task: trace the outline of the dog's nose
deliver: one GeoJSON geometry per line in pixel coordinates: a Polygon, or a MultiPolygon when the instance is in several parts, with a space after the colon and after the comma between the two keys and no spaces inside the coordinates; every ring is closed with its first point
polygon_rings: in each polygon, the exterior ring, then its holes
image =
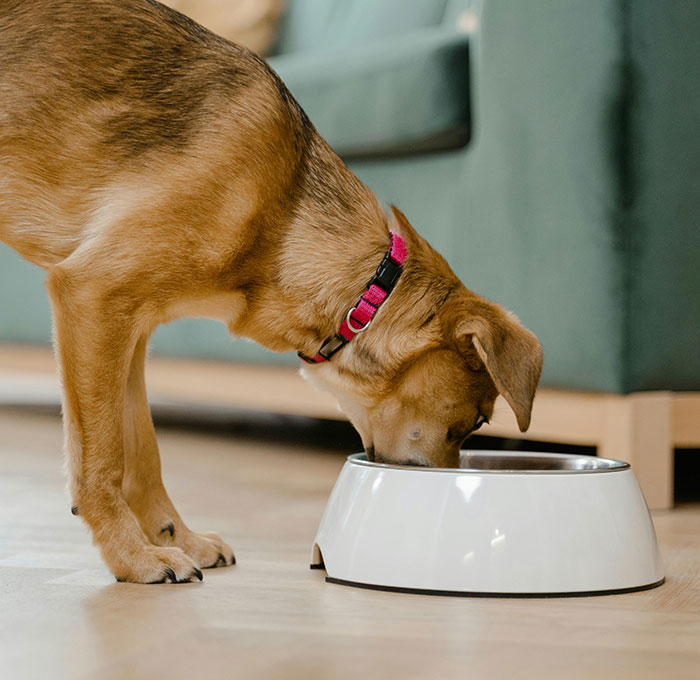
{"type": "Polygon", "coordinates": [[[366,447],[365,451],[367,460],[371,462],[375,462],[375,453],[374,446],[369,446],[371,447],[366,447]]]}

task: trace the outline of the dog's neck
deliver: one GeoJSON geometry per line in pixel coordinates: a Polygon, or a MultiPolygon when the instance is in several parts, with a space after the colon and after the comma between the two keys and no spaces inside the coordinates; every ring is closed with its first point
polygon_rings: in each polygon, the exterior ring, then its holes
{"type": "MultiPolygon", "coordinates": [[[[389,220],[382,210],[377,216],[374,224],[362,224],[362,215],[351,225],[344,225],[336,230],[320,232],[316,225],[310,229],[312,238],[309,257],[297,260],[301,269],[293,277],[297,283],[294,306],[300,313],[298,317],[299,323],[289,336],[295,349],[310,357],[316,353],[324,341],[336,334],[344,319],[363,293],[391,244],[389,220]]],[[[332,359],[338,360],[344,349],[332,359]]]]}
{"type": "MultiPolygon", "coordinates": [[[[246,336],[275,351],[299,351],[308,356],[314,355],[325,341],[336,334],[347,313],[358,300],[391,244],[390,220],[370,193],[373,204],[352,215],[342,215],[330,226],[317,210],[300,213],[295,222],[280,238],[274,253],[275,272],[248,297],[246,312],[232,330],[236,334],[246,336]]],[[[340,362],[344,349],[332,358],[334,363],[340,362]]]]}
{"type": "MultiPolygon", "coordinates": [[[[321,142],[308,166],[293,213],[270,243],[270,261],[275,263],[273,272],[264,272],[254,294],[247,296],[247,308],[233,332],[250,338],[274,351],[296,351],[312,357],[327,339],[335,335],[349,311],[358,300],[391,244],[390,230],[402,232],[393,215],[386,213],[373,193],[321,142]]],[[[396,291],[388,296],[368,330],[357,336],[324,365],[355,372],[360,364],[378,364],[375,357],[395,357],[402,349],[392,345],[392,339],[413,323],[409,299],[424,294],[418,289],[422,284],[414,280],[410,287],[410,295],[402,293],[406,306],[397,303],[396,291]]],[[[410,268],[413,255],[408,241],[406,267],[410,268]]],[[[400,280],[398,287],[405,287],[400,280]]]]}
{"type": "Polygon", "coordinates": [[[314,354],[308,355],[298,351],[298,357],[307,363],[314,364],[327,362],[360,334],[366,332],[375,320],[379,311],[394,289],[403,271],[403,266],[406,256],[406,244],[402,236],[392,230],[390,237],[390,245],[372,277],[365,286],[360,297],[347,312],[342,322],[336,328],[336,332],[326,340],[314,354]]]}
{"type": "MultiPolygon", "coordinates": [[[[319,228],[317,221],[295,225],[280,241],[276,254],[278,277],[259,294],[251,296],[243,327],[233,331],[275,351],[284,352],[296,351],[312,357],[327,339],[335,335],[349,311],[357,302],[391,244],[390,231],[398,227],[378,204],[348,222],[339,222],[337,228],[319,228]],[[374,223],[361,221],[374,213],[374,223]]],[[[424,270],[422,251],[427,246],[414,240],[407,242],[407,254],[402,273],[395,288],[382,305],[366,331],[357,335],[328,361],[313,365],[300,362],[303,367],[334,382],[353,374],[368,392],[375,392],[397,371],[406,358],[417,353],[435,341],[435,328],[428,323],[431,312],[458,282],[454,277],[428,276],[424,270]]]]}

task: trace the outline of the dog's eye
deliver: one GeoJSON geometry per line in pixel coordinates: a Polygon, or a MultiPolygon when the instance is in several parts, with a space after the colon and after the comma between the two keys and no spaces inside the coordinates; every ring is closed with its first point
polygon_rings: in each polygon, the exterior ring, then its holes
{"type": "Polygon", "coordinates": [[[463,441],[472,433],[480,428],[485,423],[489,422],[487,418],[481,414],[480,414],[472,427],[466,427],[462,425],[457,426],[453,426],[448,429],[447,437],[448,441],[457,442],[463,441]]]}

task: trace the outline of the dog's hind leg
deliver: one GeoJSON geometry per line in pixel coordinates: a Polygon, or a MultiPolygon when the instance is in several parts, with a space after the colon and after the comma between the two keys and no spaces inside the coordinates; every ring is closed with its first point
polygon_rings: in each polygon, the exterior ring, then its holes
{"type": "Polygon", "coordinates": [[[129,372],[124,414],[125,456],[125,471],[123,483],[124,495],[149,540],[156,545],[179,547],[203,568],[231,565],[235,562],[232,549],[215,533],[199,534],[190,530],[178,514],[163,485],[158,447],[148,404],[144,376],[144,365],[146,356],[147,336],[143,335],[137,342],[129,372]]]}
{"type": "Polygon", "coordinates": [[[55,338],[63,383],[67,431],[66,442],[70,449],[67,453],[71,491],[80,516],[87,522],[103,558],[118,580],[146,583],[159,582],[181,582],[201,577],[197,564],[179,548],[154,546],[147,538],[123,495],[122,484],[124,469],[124,436],[123,417],[129,367],[138,340],[139,310],[134,300],[123,292],[129,288],[109,282],[108,276],[85,275],[86,266],[70,266],[70,259],[52,268],[47,278],[47,286],[53,307],[55,338]]]}

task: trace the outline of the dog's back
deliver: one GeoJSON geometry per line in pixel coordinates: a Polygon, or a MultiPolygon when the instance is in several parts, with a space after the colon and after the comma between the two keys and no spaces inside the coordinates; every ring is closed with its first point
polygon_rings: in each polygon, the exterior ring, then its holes
{"type": "Polygon", "coordinates": [[[152,0],[7,0],[0,4],[0,188],[0,237],[32,261],[45,267],[66,258],[79,245],[87,231],[99,229],[100,214],[109,203],[112,212],[127,212],[182,192],[183,185],[197,186],[200,204],[214,205],[212,181],[225,193],[225,189],[256,195],[259,203],[263,177],[274,167],[276,188],[290,181],[314,129],[274,73],[255,55],[215,35],[176,12],[152,0]]]}

